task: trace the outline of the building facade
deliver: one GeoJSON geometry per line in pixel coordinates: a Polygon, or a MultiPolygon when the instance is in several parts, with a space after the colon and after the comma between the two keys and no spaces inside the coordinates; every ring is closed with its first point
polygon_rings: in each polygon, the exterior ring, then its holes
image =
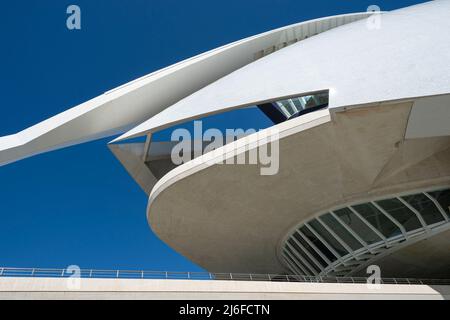
{"type": "Polygon", "coordinates": [[[145,76],[16,134],[0,138],[0,166],[37,154],[103,137],[121,134],[108,146],[149,198],[147,216],[151,228],[161,239],[181,254],[211,272],[296,274],[314,276],[364,276],[367,266],[378,265],[384,277],[449,278],[450,272],[450,42],[445,40],[450,29],[450,1],[440,0],[389,12],[369,12],[327,17],[284,27],[226,45],[145,76]],[[193,144],[191,161],[173,162],[174,141],[154,142],[151,137],[158,132],[184,123],[244,108],[253,108],[265,114],[272,124],[262,131],[247,135],[208,152],[203,141],[193,144]],[[264,163],[223,165],[224,159],[251,158],[252,152],[272,148],[275,140],[277,148],[277,174],[261,175],[264,163]]]}

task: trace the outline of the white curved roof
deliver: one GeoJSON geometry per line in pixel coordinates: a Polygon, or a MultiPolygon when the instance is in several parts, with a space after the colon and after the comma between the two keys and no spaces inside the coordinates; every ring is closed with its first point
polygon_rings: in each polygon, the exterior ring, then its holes
{"type": "Polygon", "coordinates": [[[450,41],[446,41],[450,27],[450,1],[442,0],[426,3],[390,12],[377,16],[381,20],[380,29],[368,28],[367,21],[363,20],[340,27],[307,39],[243,67],[185,98],[117,139],[122,140],[160,129],[175,123],[241,106],[283,97],[330,89],[330,109],[374,102],[450,93],[450,41]]]}
{"type": "Polygon", "coordinates": [[[281,28],[235,42],[194,57],[153,73],[110,91],[98,97],[11,136],[0,137],[0,166],[12,162],[37,154],[55,149],[125,132],[134,126],[150,118],[176,102],[218,79],[274,51],[311,36],[366,17],[372,13],[349,14],[318,19],[281,28]]]}

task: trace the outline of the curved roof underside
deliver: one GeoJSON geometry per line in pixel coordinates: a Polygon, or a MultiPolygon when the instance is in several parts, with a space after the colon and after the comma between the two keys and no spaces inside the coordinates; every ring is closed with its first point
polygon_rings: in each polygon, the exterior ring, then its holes
{"type": "Polygon", "coordinates": [[[373,27],[377,22],[362,20],[326,32],[300,42],[248,65],[226,76],[189,96],[121,136],[116,141],[134,137],[169,126],[176,123],[238,107],[284,97],[330,89],[330,109],[361,104],[448,93],[450,89],[450,42],[445,40],[450,29],[450,1],[433,1],[422,4],[386,13],[369,19],[380,19],[378,28],[369,28],[368,24],[373,27]]]}
{"type": "Polygon", "coordinates": [[[300,23],[277,29],[235,42],[199,55],[150,74],[111,91],[29,128],[10,136],[0,137],[0,166],[40,153],[104,137],[122,133],[130,129],[134,126],[148,119],[187,96],[218,79],[264,56],[304,39],[351,22],[364,18],[371,14],[366,12],[328,17],[300,23]]]}
{"type": "MultiPolygon", "coordinates": [[[[415,108],[426,109],[439,100],[443,106],[441,116],[450,117],[450,99],[450,95],[386,102],[373,106],[362,105],[336,114],[332,120],[328,109],[317,111],[279,124],[264,131],[271,133],[274,129],[279,130],[278,173],[271,176],[260,175],[263,165],[242,165],[222,164],[223,160],[245,155],[245,159],[249,159],[249,151],[258,145],[263,147],[267,140],[257,144],[258,134],[238,140],[212,152],[207,153],[172,170],[159,180],[151,192],[147,212],[149,223],[155,234],[172,248],[195,263],[212,272],[261,273],[282,273],[286,270],[280,255],[283,240],[300,224],[326,212],[355,203],[362,203],[404,192],[412,195],[416,190],[446,187],[450,186],[450,134],[408,139],[406,129],[416,115],[410,111],[415,108]]],[[[419,265],[422,255],[418,254],[413,263],[419,265]]]]}

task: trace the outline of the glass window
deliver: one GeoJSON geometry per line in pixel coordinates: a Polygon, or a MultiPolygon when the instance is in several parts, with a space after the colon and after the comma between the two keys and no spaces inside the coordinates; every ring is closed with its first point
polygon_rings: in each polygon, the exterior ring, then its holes
{"type": "Polygon", "coordinates": [[[410,231],[422,228],[422,226],[419,220],[415,214],[397,199],[389,199],[387,200],[377,201],[378,206],[379,205],[395,219],[404,226],[406,231],[410,231]]]}
{"type": "Polygon", "coordinates": [[[322,221],[340,237],[352,250],[356,250],[361,249],[362,245],[353,235],[334,218],[331,214],[328,213],[320,217],[322,221]]]}
{"type": "Polygon", "coordinates": [[[283,256],[286,261],[288,266],[290,270],[293,274],[297,274],[298,272],[295,268],[299,269],[298,268],[295,263],[294,263],[292,258],[287,254],[287,250],[285,249],[283,252],[283,256]]]}
{"type": "Polygon", "coordinates": [[[401,234],[401,230],[387,217],[372,204],[369,203],[353,206],[352,206],[355,210],[373,226],[383,234],[387,238],[389,238],[401,234]]]}
{"type": "Polygon", "coordinates": [[[326,257],[332,262],[336,261],[337,259],[334,255],[317,237],[305,226],[304,226],[299,229],[323,254],[326,257]]]}
{"type": "Polygon", "coordinates": [[[283,113],[286,117],[287,118],[291,117],[292,115],[296,113],[296,112],[286,100],[284,100],[282,101],[276,102],[279,108],[283,113]]]}
{"type": "Polygon", "coordinates": [[[327,264],[319,254],[305,241],[301,235],[296,232],[293,236],[298,242],[302,244],[302,245],[319,263],[324,269],[327,265],[327,264]]]}
{"type": "Polygon", "coordinates": [[[317,104],[315,99],[314,96],[306,96],[305,99],[305,108],[309,108],[317,106],[319,104],[317,104]]]}
{"type": "Polygon", "coordinates": [[[265,115],[275,123],[280,123],[285,121],[302,115],[320,108],[324,108],[328,105],[329,101],[328,92],[323,92],[313,95],[308,95],[270,102],[257,106],[265,115]]]}
{"type": "Polygon", "coordinates": [[[298,110],[300,111],[304,109],[304,106],[301,100],[297,98],[295,98],[291,99],[291,100],[297,109],[298,110]]]}
{"type": "Polygon", "coordinates": [[[338,242],[334,236],[329,233],[326,229],[320,222],[316,220],[312,220],[309,224],[333,249],[342,257],[347,255],[349,252],[338,242]]]}
{"type": "Polygon", "coordinates": [[[288,246],[286,246],[284,250],[286,252],[286,256],[290,259],[291,263],[300,271],[304,272],[304,270],[307,271],[309,271],[300,261],[288,246]]]}
{"type": "Polygon", "coordinates": [[[383,240],[375,233],[348,208],[344,208],[333,212],[347,225],[359,235],[359,237],[363,239],[367,244],[372,244],[383,240]]]}
{"type": "Polygon", "coordinates": [[[318,105],[325,105],[329,103],[329,97],[328,93],[322,93],[315,95],[315,96],[318,102],[318,105]]]}
{"type": "Polygon", "coordinates": [[[301,256],[302,261],[304,265],[308,267],[308,271],[309,270],[312,268],[314,269],[310,271],[320,272],[320,271],[316,265],[307,255],[302,248],[301,248],[291,239],[290,238],[289,243],[301,256]]]}
{"type": "Polygon", "coordinates": [[[425,221],[428,225],[434,224],[444,220],[443,216],[431,200],[424,194],[418,194],[414,195],[401,197],[406,201],[420,213],[423,217],[425,221]]]}
{"type": "Polygon", "coordinates": [[[433,198],[437,200],[441,207],[442,207],[449,217],[450,217],[450,190],[442,190],[444,191],[429,192],[428,194],[432,196],[433,198]]]}

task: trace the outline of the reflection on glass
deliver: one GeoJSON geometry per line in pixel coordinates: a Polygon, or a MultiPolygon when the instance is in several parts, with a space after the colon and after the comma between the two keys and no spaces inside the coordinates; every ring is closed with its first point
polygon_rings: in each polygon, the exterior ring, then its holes
{"type": "Polygon", "coordinates": [[[383,240],[375,233],[361,220],[348,208],[344,208],[333,212],[346,224],[353,230],[368,244],[372,244],[383,240]]]}
{"type": "Polygon", "coordinates": [[[418,194],[414,195],[401,197],[406,201],[420,213],[423,217],[425,221],[428,225],[434,224],[440,222],[444,220],[444,218],[432,201],[424,194],[418,194]]]}
{"type": "Polygon", "coordinates": [[[397,199],[389,199],[387,200],[377,201],[378,206],[379,205],[395,219],[404,226],[406,231],[410,231],[422,228],[422,226],[419,220],[415,214],[409,209],[405,206],[397,199]]]}
{"type": "Polygon", "coordinates": [[[450,190],[443,190],[441,191],[429,192],[428,194],[438,201],[438,202],[450,218],[450,190]]]}
{"type": "Polygon", "coordinates": [[[309,224],[333,249],[341,256],[341,257],[347,255],[349,252],[338,242],[334,236],[329,233],[324,227],[324,226],[320,224],[321,223],[316,220],[312,220],[309,224]]]}
{"type": "Polygon", "coordinates": [[[337,259],[329,249],[306,227],[304,225],[300,230],[328,259],[332,262],[333,262],[337,259]]]}
{"type": "Polygon", "coordinates": [[[340,237],[351,249],[356,250],[357,250],[362,247],[362,244],[344,227],[330,214],[328,213],[321,217],[322,221],[340,237]]]}
{"type": "Polygon", "coordinates": [[[395,236],[401,234],[401,230],[387,217],[372,204],[369,203],[353,206],[352,206],[357,212],[378,230],[387,238],[395,236]]]}
{"type": "Polygon", "coordinates": [[[327,264],[317,252],[305,241],[301,235],[296,232],[294,235],[294,237],[298,242],[302,244],[302,245],[322,266],[323,267],[327,266],[327,264]]]}

